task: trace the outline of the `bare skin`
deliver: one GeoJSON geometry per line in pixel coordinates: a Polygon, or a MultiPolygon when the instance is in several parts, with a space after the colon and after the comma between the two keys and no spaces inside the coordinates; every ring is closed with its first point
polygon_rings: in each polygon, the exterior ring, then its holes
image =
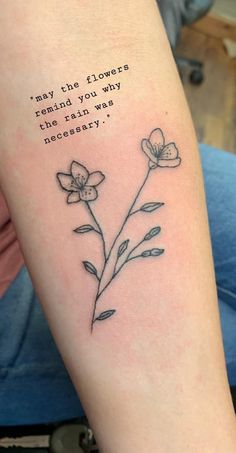
{"type": "MultiPolygon", "coordinates": [[[[25,258],[54,336],[87,414],[102,452],[117,453],[152,451],[163,453],[234,453],[236,440],[235,419],[226,376],[203,186],[196,140],[190,115],[155,2],[151,0],[97,1],[68,0],[66,5],[55,0],[36,2],[23,0],[19,3],[8,0],[2,7],[0,34],[2,62],[0,95],[1,99],[0,182],[14,221],[25,258]],[[137,202],[136,209],[151,201],[165,204],[151,213],[138,212],[131,217],[120,238],[135,246],[151,228],[159,226],[161,230],[148,243],[149,249],[165,250],[161,255],[137,259],[128,263],[107,288],[96,307],[96,316],[113,308],[113,315],[95,323],[91,334],[91,321],[98,282],[81,262],[90,261],[100,272],[104,263],[101,235],[95,231],[81,234],[72,231],[82,225],[91,224],[98,229],[89,206],[105,232],[107,251],[111,249],[114,240],[146,174],[151,157],[148,153],[155,144],[150,135],[154,129],[162,129],[166,144],[174,143],[179,153],[171,157],[182,161],[177,167],[162,166],[160,153],[137,202]],[[63,118],[75,110],[62,108],[51,116],[35,114],[53,103],[77,96],[77,110],[93,106],[91,99],[82,107],[78,97],[109,84],[103,80],[88,82],[86,77],[126,65],[130,68],[115,75],[108,82],[121,84],[118,92],[104,93],[99,100],[114,101],[108,113],[99,113],[68,121],[63,118]],[[99,185],[91,184],[98,192],[97,199],[65,203],[69,192],[61,186],[56,174],[70,174],[72,161],[84,165],[90,173],[99,171],[106,177],[99,185]],[[45,143],[43,138],[55,136],[74,127],[91,123],[100,119],[100,125],[45,143]],[[77,82],[83,85],[65,93],[61,89],[68,82],[77,82]],[[59,123],[45,131],[39,124],[56,119],[59,123]],[[38,102],[34,97],[54,90],[53,96],[38,102]],[[152,142],[146,148],[143,139],[152,142]]],[[[74,192],[83,196],[84,187],[80,186],[74,192]]]]}

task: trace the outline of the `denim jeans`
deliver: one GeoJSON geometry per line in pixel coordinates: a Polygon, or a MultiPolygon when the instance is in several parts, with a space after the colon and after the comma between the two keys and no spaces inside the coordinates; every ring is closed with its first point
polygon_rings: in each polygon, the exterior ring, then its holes
{"type": "MultiPolygon", "coordinates": [[[[84,412],[50,332],[32,285],[27,269],[23,267],[0,301],[0,426],[38,424],[61,421],[81,416],[84,412]]],[[[236,156],[202,145],[201,153],[214,258],[225,353],[229,381],[231,385],[236,385],[236,194],[236,156]]]]}

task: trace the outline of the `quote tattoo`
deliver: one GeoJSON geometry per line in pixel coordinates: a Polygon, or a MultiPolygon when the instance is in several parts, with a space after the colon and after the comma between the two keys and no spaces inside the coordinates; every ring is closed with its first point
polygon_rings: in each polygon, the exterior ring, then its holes
{"type": "Polygon", "coordinates": [[[85,270],[96,278],[97,288],[91,320],[91,333],[93,330],[94,324],[111,318],[116,313],[116,309],[112,308],[105,311],[99,311],[99,301],[100,297],[126,265],[134,260],[160,257],[164,253],[164,249],[149,246],[154,238],[161,232],[161,226],[155,226],[148,231],[134,247],[130,247],[130,237],[120,243],[120,238],[130,218],[140,211],[145,214],[149,214],[164,206],[163,202],[155,201],[147,202],[141,206],[136,208],[139,197],[149,177],[150,173],[159,168],[176,168],[181,164],[181,160],[178,149],[174,142],[166,144],[162,129],[156,128],[151,133],[148,139],[144,138],[141,142],[141,148],[148,158],[148,166],[147,171],[134,199],[131,203],[127,213],[115,237],[109,250],[107,248],[106,239],[104,235],[103,230],[92,209],[92,204],[98,197],[98,192],[97,188],[105,179],[105,175],[100,171],[89,172],[86,167],[79,162],[75,161],[71,163],[69,173],[58,172],[56,176],[62,189],[68,193],[66,200],[68,204],[81,202],[85,203],[94,224],[85,224],[80,226],[73,231],[78,234],[84,234],[92,231],[99,235],[101,239],[103,252],[103,263],[101,271],[98,271],[94,265],[89,261],[83,261],[82,263],[85,270]],[[140,253],[139,248],[143,243],[147,243],[146,249],[140,253]],[[108,265],[111,270],[108,278],[106,272],[108,265]]]}

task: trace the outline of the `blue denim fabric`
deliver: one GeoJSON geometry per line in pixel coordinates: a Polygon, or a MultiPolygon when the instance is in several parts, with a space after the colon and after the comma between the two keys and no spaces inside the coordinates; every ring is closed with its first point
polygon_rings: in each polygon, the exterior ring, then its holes
{"type": "Polygon", "coordinates": [[[64,366],[49,329],[40,305],[35,294],[27,269],[23,267],[14,282],[0,301],[0,313],[1,317],[0,326],[0,425],[27,425],[61,421],[83,415],[83,410],[70,379],[64,366]]]}
{"type": "Polygon", "coordinates": [[[201,145],[201,154],[206,194],[209,220],[212,243],[220,312],[224,346],[229,381],[232,386],[236,386],[236,156],[225,152],[220,151],[205,145],[201,145]]]}
{"type": "MultiPolygon", "coordinates": [[[[58,352],[31,283],[27,270],[23,267],[14,281],[0,301],[0,414],[0,426],[46,423],[61,421],[83,415],[83,409],[58,352]]],[[[201,152],[213,249],[217,283],[224,344],[229,380],[231,385],[236,385],[236,210],[236,156],[202,145],[201,152]]]]}

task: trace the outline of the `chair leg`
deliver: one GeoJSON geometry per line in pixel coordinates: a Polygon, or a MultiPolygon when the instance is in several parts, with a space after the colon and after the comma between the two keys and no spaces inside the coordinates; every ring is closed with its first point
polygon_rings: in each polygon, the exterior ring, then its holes
{"type": "Polygon", "coordinates": [[[203,70],[204,66],[202,62],[193,59],[180,57],[175,56],[175,60],[180,74],[181,80],[183,77],[183,70],[188,69],[186,70],[190,70],[189,78],[190,82],[194,85],[200,85],[204,80],[204,72],[203,70]]]}

